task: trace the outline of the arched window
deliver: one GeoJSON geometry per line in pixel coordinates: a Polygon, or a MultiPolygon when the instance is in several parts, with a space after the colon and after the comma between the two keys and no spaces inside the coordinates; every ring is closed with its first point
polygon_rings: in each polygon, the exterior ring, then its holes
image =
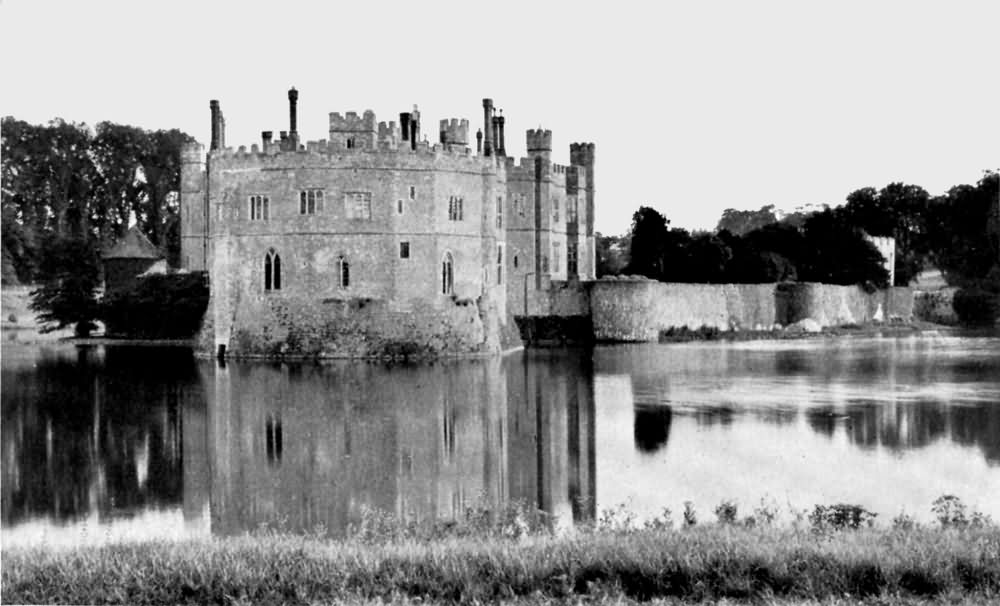
{"type": "Polygon", "coordinates": [[[338,284],[340,288],[347,288],[350,284],[350,270],[349,263],[343,255],[338,258],[338,284]]]}
{"type": "Polygon", "coordinates": [[[453,294],[454,286],[454,262],[452,254],[450,252],[446,252],[442,261],[442,294],[448,295],[453,294]]]}
{"type": "Polygon", "coordinates": [[[281,290],[281,264],[280,257],[276,251],[272,248],[266,253],[264,261],[264,291],[281,290]]]}

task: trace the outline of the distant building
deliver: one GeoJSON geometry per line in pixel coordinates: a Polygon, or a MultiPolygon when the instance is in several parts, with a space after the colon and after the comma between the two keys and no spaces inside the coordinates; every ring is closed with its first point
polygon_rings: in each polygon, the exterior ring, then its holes
{"type": "Polygon", "coordinates": [[[187,147],[183,155],[181,203],[183,267],[210,273],[211,299],[203,334],[206,345],[238,355],[383,355],[403,353],[465,353],[498,351],[500,334],[508,328],[508,310],[535,315],[551,313],[546,293],[553,282],[594,280],[594,144],[571,144],[569,167],[551,162],[551,130],[527,130],[528,157],[516,161],[505,154],[504,117],[494,111],[492,99],[483,100],[483,127],[476,135],[476,152],[469,148],[469,121],[461,119],[440,120],[437,145],[421,137],[421,116],[417,109],[399,114],[399,122],[376,122],[374,112],[330,113],[328,139],[301,144],[297,127],[297,90],[289,90],[289,129],[274,140],[272,131],[263,131],[260,146],[225,148],[225,123],[218,101],[211,101],[212,141],[205,160],[202,146],[187,147]]]}
{"type": "Polygon", "coordinates": [[[877,250],[881,253],[885,260],[884,266],[889,275],[889,285],[892,286],[895,282],[895,239],[892,237],[882,237],[872,236],[865,234],[865,238],[874,245],[877,250]]]}
{"type": "Polygon", "coordinates": [[[138,226],[133,226],[126,233],[113,247],[102,255],[105,281],[105,294],[127,290],[134,286],[138,282],[140,275],[148,271],[158,263],[165,263],[164,257],[142,232],[138,226]]]}

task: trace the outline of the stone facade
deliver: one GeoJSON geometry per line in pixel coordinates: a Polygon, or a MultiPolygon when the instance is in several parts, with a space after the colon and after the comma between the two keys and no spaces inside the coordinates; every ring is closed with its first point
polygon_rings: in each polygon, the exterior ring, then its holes
{"type": "Polygon", "coordinates": [[[373,111],[329,114],[329,139],[301,144],[296,128],[297,91],[290,91],[290,129],[273,142],[271,131],[263,131],[261,146],[224,148],[224,122],[218,102],[211,102],[213,140],[206,158],[200,145],[184,150],[181,191],[182,225],[182,262],[186,268],[210,272],[211,300],[201,339],[206,348],[239,356],[273,355],[345,356],[497,353],[511,304],[528,305],[530,314],[551,314],[544,292],[551,282],[594,279],[593,190],[594,144],[572,144],[570,167],[551,163],[551,131],[527,131],[529,157],[517,161],[505,155],[501,117],[493,116],[492,100],[483,100],[487,144],[468,149],[468,120],[440,120],[439,145],[420,140],[420,114],[416,109],[400,114],[400,122],[377,122],[373,111]]]}

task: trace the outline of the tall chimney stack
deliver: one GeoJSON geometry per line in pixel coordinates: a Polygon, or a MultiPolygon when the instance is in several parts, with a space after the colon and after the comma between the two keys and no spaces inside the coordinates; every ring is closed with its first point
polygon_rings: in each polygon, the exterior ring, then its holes
{"type": "Polygon", "coordinates": [[[220,114],[221,114],[218,100],[210,100],[211,122],[211,137],[210,150],[216,150],[220,148],[220,114]]]}
{"type": "Polygon", "coordinates": [[[400,122],[400,126],[402,141],[409,141],[410,137],[410,120],[411,116],[409,112],[401,112],[399,115],[400,122]]]}
{"type": "Polygon", "coordinates": [[[482,129],[478,129],[476,134],[477,144],[477,154],[481,154],[483,145],[483,134],[482,129]]]}
{"type": "Polygon", "coordinates": [[[297,115],[297,106],[298,92],[293,86],[288,92],[290,125],[289,123],[289,136],[290,144],[293,151],[298,149],[297,115]]]}
{"type": "Polygon", "coordinates": [[[502,108],[500,111],[500,115],[497,119],[499,128],[498,147],[498,154],[501,156],[506,156],[505,147],[505,140],[504,129],[505,119],[502,113],[502,108]]]}
{"type": "Polygon", "coordinates": [[[483,129],[485,136],[483,148],[483,154],[490,157],[493,153],[493,139],[491,135],[492,131],[491,118],[492,117],[493,103],[492,99],[488,98],[483,98],[484,118],[484,127],[483,129]]]}

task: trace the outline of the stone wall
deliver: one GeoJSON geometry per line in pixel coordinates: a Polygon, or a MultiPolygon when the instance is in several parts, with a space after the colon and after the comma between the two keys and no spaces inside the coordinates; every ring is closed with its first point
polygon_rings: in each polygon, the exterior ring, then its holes
{"type": "Polygon", "coordinates": [[[810,318],[823,327],[877,321],[888,321],[894,318],[909,320],[913,314],[912,291],[907,288],[894,288],[869,294],[856,287],[806,283],[772,284],[696,284],[664,283],[643,279],[620,278],[595,281],[589,294],[595,339],[606,341],[656,341],[661,331],[676,328],[698,329],[704,327],[722,330],[767,330],[810,318]]]}

